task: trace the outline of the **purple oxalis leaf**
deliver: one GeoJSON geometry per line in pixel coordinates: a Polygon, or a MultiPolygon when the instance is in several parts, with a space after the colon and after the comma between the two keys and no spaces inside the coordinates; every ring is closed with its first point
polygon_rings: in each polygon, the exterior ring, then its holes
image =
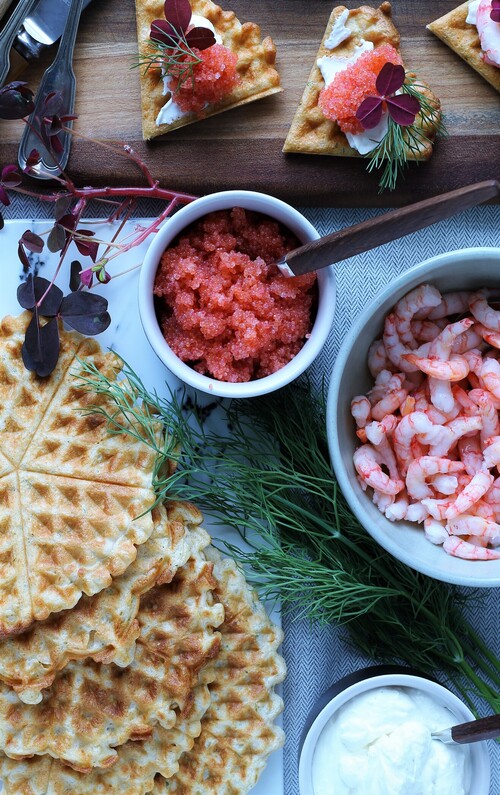
{"type": "Polygon", "coordinates": [[[379,97],[367,97],[360,105],[356,113],[356,117],[362,125],[364,129],[371,129],[377,126],[381,120],[382,112],[382,99],[379,97]]]}
{"type": "Polygon", "coordinates": [[[150,39],[159,42],[168,47],[174,47],[178,44],[179,37],[173,27],[167,21],[158,19],[152,22],[150,32],[150,39]]]}
{"type": "Polygon", "coordinates": [[[194,47],[200,50],[206,49],[214,45],[216,41],[214,34],[211,30],[203,27],[193,27],[186,35],[186,41],[190,49],[194,47]]]}
{"type": "Polygon", "coordinates": [[[383,97],[387,97],[393,94],[400,89],[404,82],[405,76],[404,66],[392,64],[391,62],[387,62],[382,68],[378,75],[376,82],[376,89],[379,95],[383,97]]]}
{"type": "Polygon", "coordinates": [[[388,112],[393,120],[400,126],[407,126],[412,125],[421,108],[419,100],[415,97],[407,94],[400,94],[392,97],[386,100],[388,112]]]}
{"type": "Polygon", "coordinates": [[[22,348],[22,356],[24,365],[28,370],[33,371],[40,377],[47,377],[54,369],[57,363],[59,355],[59,332],[57,319],[53,318],[42,326],[36,313],[34,313],[27,330],[22,348]]]}
{"type": "Polygon", "coordinates": [[[111,321],[110,315],[107,311],[108,303],[106,299],[96,294],[88,292],[77,291],[70,294],[63,299],[60,310],[60,314],[68,325],[81,333],[92,336],[100,333],[108,327],[111,321]]]}
{"type": "Polygon", "coordinates": [[[39,314],[49,317],[57,316],[63,297],[63,292],[56,286],[51,284],[48,280],[38,276],[34,278],[30,273],[27,280],[17,288],[17,298],[20,305],[24,308],[29,310],[33,310],[36,304],[44,297],[38,309],[39,314]]]}
{"type": "MultiPolygon", "coordinates": [[[[81,255],[90,257],[94,263],[96,259],[99,245],[97,242],[90,240],[84,240],[75,238],[74,241],[81,255]]],[[[89,230],[82,229],[78,229],[76,234],[91,238],[95,233],[89,230]]]]}
{"type": "Polygon", "coordinates": [[[0,203],[4,204],[5,206],[9,206],[11,202],[10,201],[8,194],[4,187],[0,185],[0,203]]]}
{"type": "Polygon", "coordinates": [[[14,81],[0,88],[0,118],[11,120],[23,118],[31,114],[34,110],[33,93],[26,85],[26,83],[18,81],[14,81]]]}
{"type": "Polygon", "coordinates": [[[65,244],[66,240],[66,232],[59,223],[56,223],[49,233],[47,241],[47,246],[49,250],[53,253],[61,251],[65,244]]]}
{"type": "Polygon", "coordinates": [[[493,22],[500,23],[500,0],[492,0],[492,5],[491,9],[490,16],[493,22]]]}
{"type": "Polygon", "coordinates": [[[165,18],[175,29],[179,33],[185,32],[187,29],[191,20],[192,12],[191,6],[189,0],[166,0],[164,4],[164,14],[165,18]]]}
{"type": "Polygon", "coordinates": [[[23,234],[19,242],[22,243],[25,248],[34,253],[42,253],[44,246],[44,242],[42,238],[34,233],[28,229],[23,234]]]}

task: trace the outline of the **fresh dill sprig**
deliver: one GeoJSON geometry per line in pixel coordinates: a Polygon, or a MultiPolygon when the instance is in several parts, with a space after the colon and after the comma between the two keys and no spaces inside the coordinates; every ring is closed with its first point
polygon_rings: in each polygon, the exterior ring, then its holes
{"type": "MultiPolygon", "coordinates": [[[[111,398],[120,414],[120,433],[124,416],[128,416],[131,395],[150,408],[150,413],[131,413],[131,435],[139,433],[155,445],[149,426],[161,417],[171,441],[169,450],[159,451],[162,463],[170,453],[178,467],[168,476],[165,492],[172,499],[191,500],[210,513],[212,523],[234,527],[250,546],[250,552],[233,545],[229,550],[249,571],[248,576],[264,597],[279,598],[284,609],[294,607],[302,616],[325,623],[343,623],[351,643],[375,660],[406,663],[430,675],[443,672],[469,704],[472,693],[482,696],[495,712],[500,712],[500,663],[471,628],[463,612],[463,604],[477,598],[413,570],[384,551],[357,521],[341,493],[331,468],[328,452],[324,401],[313,397],[307,385],[291,385],[278,393],[246,401],[235,401],[225,410],[229,433],[223,436],[212,431],[200,419],[196,406],[188,410],[174,394],[167,399],[148,393],[135,373],[124,363],[125,387],[108,379],[89,364],[83,363],[86,387],[111,398]]],[[[113,410],[107,414],[112,427],[117,423],[113,410]]]]}
{"type": "MultiPolygon", "coordinates": [[[[435,127],[437,135],[445,136],[447,132],[440,112],[429,100],[424,92],[424,87],[408,76],[400,91],[417,99],[420,104],[420,110],[413,124],[404,127],[396,123],[389,114],[388,119],[388,129],[387,133],[377,146],[366,156],[370,159],[367,168],[369,172],[374,170],[382,169],[379,185],[380,192],[386,189],[394,190],[398,180],[402,175],[412,155],[416,156],[425,146],[431,142],[423,130],[429,127],[435,127]]],[[[420,162],[415,157],[415,162],[420,162]]]]}
{"type": "Polygon", "coordinates": [[[159,41],[150,41],[148,51],[139,54],[138,61],[132,66],[143,68],[144,75],[151,69],[160,68],[164,78],[174,78],[177,82],[174,94],[190,79],[194,84],[194,67],[202,62],[202,58],[194,52],[187,42],[185,36],[181,35],[171,46],[159,41]]]}

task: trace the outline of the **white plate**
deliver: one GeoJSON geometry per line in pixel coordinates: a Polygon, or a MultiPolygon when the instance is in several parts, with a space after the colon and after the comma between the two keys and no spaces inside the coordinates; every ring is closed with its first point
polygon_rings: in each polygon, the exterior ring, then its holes
{"type": "MultiPolygon", "coordinates": [[[[143,331],[138,312],[137,287],[139,272],[137,268],[131,272],[113,280],[106,286],[101,285],[94,290],[107,298],[112,321],[108,329],[96,338],[104,349],[111,348],[121,355],[140,377],[148,389],[155,389],[160,396],[168,396],[167,384],[171,390],[182,389],[181,382],[166,369],[153,352],[143,331]]],[[[0,317],[10,314],[18,315],[22,310],[17,301],[16,292],[23,277],[23,270],[17,254],[18,242],[24,231],[28,228],[40,235],[52,227],[49,221],[10,220],[5,222],[5,228],[0,231],[0,240],[2,256],[2,286],[0,292],[0,317]]],[[[279,795],[284,792],[283,771],[283,751],[277,751],[271,755],[268,764],[257,785],[252,791],[252,795],[279,795]]],[[[120,256],[108,267],[112,276],[141,263],[148,245],[148,241],[120,256]]],[[[30,255],[30,261],[40,276],[51,280],[59,257],[45,250],[39,255],[30,255]]],[[[66,295],[69,291],[69,265],[73,259],[78,259],[86,268],[90,260],[82,258],[72,244],[56,282],[66,295]]],[[[89,223],[89,228],[95,230],[98,238],[107,241],[112,239],[113,225],[89,223]]],[[[223,534],[218,526],[216,536],[230,539],[232,543],[241,545],[241,539],[236,532],[228,529],[223,534]]],[[[147,226],[147,218],[128,222],[120,238],[130,233],[139,225],[147,226]]],[[[271,610],[271,616],[276,623],[280,623],[279,613],[271,610]]],[[[207,514],[205,525],[210,531],[210,518],[207,514]]],[[[207,396],[200,395],[201,400],[207,403],[207,396]]]]}

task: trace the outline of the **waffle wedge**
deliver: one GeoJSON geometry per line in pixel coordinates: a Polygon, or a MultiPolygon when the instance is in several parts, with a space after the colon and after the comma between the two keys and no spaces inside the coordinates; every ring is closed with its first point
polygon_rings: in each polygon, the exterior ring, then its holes
{"type": "MultiPolygon", "coordinates": [[[[140,66],[143,138],[147,140],[208,117],[281,91],[279,75],[275,68],[276,50],[274,43],[270,37],[265,37],[261,42],[259,26],[249,21],[241,24],[232,11],[224,11],[210,0],[190,0],[192,13],[203,17],[211,22],[216,32],[222,39],[222,44],[238,56],[237,71],[240,79],[235,88],[220,101],[207,106],[201,114],[189,113],[168,124],[156,124],[158,114],[169,98],[163,94],[163,79],[159,68],[145,70],[140,66]]],[[[140,56],[146,54],[150,48],[149,34],[153,20],[163,17],[164,0],[136,0],[136,12],[139,52],[140,56]]]]}
{"type": "Polygon", "coordinates": [[[19,763],[0,755],[0,776],[4,778],[5,795],[132,795],[181,793],[187,795],[243,795],[255,784],[271,752],[283,745],[283,731],[272,723],[282,708],[282,701],[272,690],[285,676],[285,663],[276,651],[282,639],[282,631],[272,625],[263,608],[232,560],[223,559],[212,547],[204,553],[214,562],[213,574],[216,584],[214,594],[224,607],[225,619],[220,627],[221,639],[220,651],[214,661],[201,670],[198,686],[194,689],[194,713],[181,713],[173,731],[156,726],[150,738],[141,743],[130,742],[119,748],[117,762],[107,771],[95,770],[88,774],[78,773],[47,757],[28,759],[19,763]],[[178,763],[172,750],[172,738],[182,754],[178,763]],[[210,691],[209,704],[206,700],[207,683],[210,691]]]}
{"type": "MultiPolygon", "coordinates": [[[[338,19],[347,9],[343,6],[337,6],[332,11],[320,46],[299,106],[292,121],[283,149],[285,153],[296,153],[351,157],[362,157],[356,150],[350,146],[346,137],[336,122],[324,116],[318,105],[319,96],[325,85],[321,71],[317,64],[319,58],[334,56],[348,59],[353,57],[359,44],[364,41],[373,43],[375,48],[382,44],[389,44],[399,51],[400,43],[400,36],[392,21],[390,2],[383,2],[379,8],[364,6],[350,10],[345,24],[352,34],[333,49],[327,48],[327,42],[338,19]]],[[[440,116],[440,103],[426,84],[418,80],[419,89],[429,103],[437,112],[432,122],[426,122],[419,113],[415,120],[415,126],[426,135],[416,148],[407,147],[406,158],[410,160],[427,160],[431,156],[433,148],[432,142],[436,134],[440,116]]],[[[408,73],[408,77],[416,77],[412,73],[408,73]]]]}
{"type": "Polygon", "coordinates": [[[469,3],[468,0],[446,14],[427,25],[427,29],[440,39],[474,69],[498,91],[500,91],[500,68],[488,63],[484,59],[479,36],[475,26],[467,22],[469,3]]]}
{"type": "Polygon", "coordinates": [[[202,517],[195,507],[186,503],[169,503],[166,507],[159,506],[153,510],[154,531],[150,538],[139,548],[137,558],[122,575],[116,578],[108,588],[91,597],[82,597],[73,609],[53,615],[43,622],[37,622],[25,633],[4,639],[0,644],[0,680],[12,687],[24,703],[40,703],[43,690],[51,685],[57,673],[73,660],[90,658],[97,662],[112,663],[124,667],[131,663],[135,649],[135,643],[140,631],[137,615],[141,596],[156,584],[170,583],[178,568],[186,563],[190,556],[196,554],[209,544],[211,538],[200,525],[202,517]]]}
{"type": "Polygon", "coordinates": [[[31,314],[26,312],[16,318],[4,318],[0,324],[0,517],[2,532],[0,542],[0,638],[23,632],[36,621],[45,620],[50,614],[72,608],[83,594],[90,596],[109,586],[113,578],[123,573],[137,555],[136,546],[145,542],[154,530],[149,509],[156,499],[151,483],[156,453],[142,440],[109,433],[104,416],[86,413],[91,401],[105,402],[106,398],[90,398],[83,386],[77,386],[73,373],[80,369],[78,358],[90,361],[110,379],[115,379],[122,364],[113,354],[102,352],[98,344],[79,335],[61,330],[61,354],[57,368],[49,377],[43,379],[25,370],[21,358],[22,343],[31,314]]]}
{"type": "Polygon", "coordinates": [[[201,732],[192,749],[181,757],[179,770],[168,782],[157,776],[153,794],[202,795],[246,795],[256,783],[271,752],[281,747],[285,741],[283,731],[273,723],[284,707],[281,698],[273,692],[274,686],[283,680],[286,672],[284,661],[276,651],[282,640],[282,631],[272,624],[256,595],[249,587],[243,575],[232,560],[223,558],[214,548],[209,548],[205,554],[214,562],[214,576],[217,583],[215,594],[224,606],[225,620],[220,629],[222,637],[221,651],[213,665],[215,673],[210,689],[212,702],[203,719],[201,732]]]}
{"type": "Polygon", "coordinates": [[[150,590],[142,598],[137,618],[140,628],[133,662],[125,669],[88,660],[70,663],[61,671],[45,694],[41,703],[34,705],[22,704],[9,687],[0,684],[0,750],[13,759],[20,759],[36,755],[48,754],[84,773],[95,767],[107,768],[117,762],[117,747],[130,740],[144,740],[151,736],[154,726],[159,725],[168,731],[174,726],[178,714],[189,710],[199,672],[219,651],[220,637],[214,630],[224,619],[223,605],[213,602],[212,594],[215,584],[212,575],[212,566],[200,552],[179,569],[171,583],[150,590]]]}

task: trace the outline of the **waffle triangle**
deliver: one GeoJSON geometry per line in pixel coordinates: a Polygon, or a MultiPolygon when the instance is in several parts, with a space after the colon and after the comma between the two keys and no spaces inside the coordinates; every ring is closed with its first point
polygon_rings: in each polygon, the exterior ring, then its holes
{"type": "MultiPolygon", "coordinates": [[[[317,62],[319,58],[335,55],[344,58],[352,57],[358,44],[363,40],[373,43],[375,47],[384,43],[390,44],[399,52],[400,36],[391,19],[391,4],[384,1],[378,9],[364,6],[349,11],[346,25],[352,32],[349,38],[342,42],[333,50],[326,47],[326,43],[338,18],[347,9],[343,6],[337,6],[332,11],[320,46],[299,106],[292,121],[283,149],[287,153],[317,154],[334,156],[361,157],[359,153],[350,146],[346,137],[337,123],[325,117],[318,105],[319,95],[325,84],[317,62]]],[[[421,142],[416,150],[407,148],[407,160],[427,160],[432,154],[432,141],[436,134],[438,114],[435,123],[431,125],[424,122],[421,116],[417,115],[415,122],[428,139],[421,142]]],[[[439,102],[426,84],[419,80],[419,88],[433,106],[439,111],[439,102]]]]}
{"type": "MultiPolygon", "coordinates": [[[[261,42],[259,26],[249,21],[241,24],[232,11],[224,11],[210,0],[190,0],[192,12],[203,17],[212,23],[216,31],[222,38],[222,43],[238,56],[237,69],[240,79],[236,87],[219,102],[206,107],[201,114],[189,113],[168,124],[156,124],[157,115],[167,99],[163,94],[163,83],[160,68],[145,70],[140,66],[143,137],[147,140],[208,117],[281,91],[279,76],[275,68],[276,49],[271,37],[266,37],[261,42]]],[[[164,0],[136,0],[136,11],[139,51],[140,55],[148,51],[150,30],[152,21],[163,17],[164,0]]]]}
{"type": "Polygon", "coordinates": [[[440,39],[474,69],[498,91],[500,91],[500,68],[485,62],[477,29],[474,25],[467,23],[469,4],[468,0],[431,23],[426,28],[440,39]]]}
{"type": "Polygon", "coordinates": [[[89,661],[69,663],[57,677],[38,705],[27,705],[20,702],[13,708],[13,698],[18,699],[6,685],[0,685],[0,749],[11,758],[20,759],[35,755],[48,754],[85,773],[84,779],[91,785],[92,775],[88,772],[94,767],[106,768],[117,763],[117,747],[129,740],[144,740],[151,736],[155,726],[159,725],[168,731],[174,727],[179,713],[189,713],[200,670],[219,652],[220,636],[213,630],[223,621],[224,613],[221,605],[213,602],[212,593],[215,584],[211,574],[212,568],[201,552],[194,556],[179,570],[170,584],[153,589],[143,596],[137,618],[141,629],[133,662],[125,669],[89,661]]]}
{"type": "Polygon", "coordinates": [[[156,453],[147,443],[110,433],[102,418],[80,412],[89,408],[90,398],[83,389],[75,387],[73,371],[77,364],[77,356],[92,362],[111,380],[115,379],[122,363],[112,354],[102,354],[98,343],[60,329],[61,354],[58,366],[49,377],[42,379],[24,370],[21,354],[24,335],[32,314],[25,312],[17,318],[4,318],[0,323],[0,487],[3,495],[2,532],[2,565],[0,572],[0,607],[0,637],[22,632],[34,622],[46,619],[52,613],[72,608],[84,593],[91,596],[109,585],[112,577],[120,575],[136,557],[136,545],[145,542],[154,528],[149,510],[155,501],[151,480],[156,453]]]}
{"type": "Polygon", "coordinates": [[[273,688],[285,676],[285,663],[276,651],[282,639],[281,630],[274,626],[233,561],[222,558],[212,547],[204,553],[213,561],[214,594],[224,607],[226,617],[220,627],[221,639],[220,651],[213,662],[202,669],[191,706],[180,714],[172,730],[157,726],[150,737],[143,742],[129,742],[119,749],[117,762],[107,771],[95,769],[89,774],[77,773],[47,756],[17,762],[0,755],[0,774],[4,777],[5,795],[135,795],[175,793],[179,795],[245,795],[256,782],[269,754],[284,743],[283,731],[272,723],[283,707],[280,698],[273,693],[273,688]]]}
{"type": "Polygon", "coordinates": [[[126,666],[131,663],[135,650],[135,643],[140,631],[137,615],[141,596],[156,584],[170,582],[178,568],[186,563],[190,556],[198,553],[209,543],[210,538],[200,525],[201,515],[194,507],[185,503],[171,503],[166,506],[159,506],[153,510],[154,531],[148,540],[139,547],[136,559],[122,575],[113,580],[110,586],[92,597],[82,597],[74,608],[51,616],[45,621],[36,623],[25,633],[7,638],[0,643],[0,680],[13,688],[25,703],[38,703],[42,698],[42,690],[50,686],[58,672],[72,660],[91,658],[95,661],[126,666]]]}

